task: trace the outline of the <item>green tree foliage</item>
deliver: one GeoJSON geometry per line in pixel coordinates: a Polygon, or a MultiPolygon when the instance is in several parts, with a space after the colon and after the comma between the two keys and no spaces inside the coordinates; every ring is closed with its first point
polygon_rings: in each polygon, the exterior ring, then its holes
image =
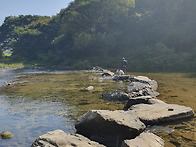
{"type": "Polygon", "coordinates": [[[37,62],[43,65],[51,66],[55,65],[65,68],[69,67],[80,68],[86,68],[97,65],[113,68],[119,68],[121,57],[125,57],[129,60],[128,70],[137,71],[195,71],[196,63],[196,21],[195,17],[196,11],[196,0],[107,0],[75,0],[66,8],[61,10],[60,13],[53,17],[33,16],[29,15],[16,17],[10,16],[5,19],[4,23],[0,28],[0,40],[2,49],[13,48],[13,59],[21,60],[31,62],[37,62]]]}
{"type": "Polygon", "coordinates": [[[0,62],[3,56],[3,52],[1,46],[0,49],[0,62]]]}

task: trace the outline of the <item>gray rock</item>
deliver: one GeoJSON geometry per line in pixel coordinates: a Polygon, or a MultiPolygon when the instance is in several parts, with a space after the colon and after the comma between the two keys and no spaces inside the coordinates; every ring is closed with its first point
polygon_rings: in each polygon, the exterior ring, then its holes
{"type": "Polygon", "coordinates": [[[113,77],[113,80],[118,81],[130,81],[131,76],[129,75],[123,75],[119,76],[121,75],[117,75],[113,77]]]}
{"type": "Polygon", "coordinates": [[[93,71],[96,72],[98,72],[102,74],[102,76],[114,76],[114,73],[108,70],[102,68],[98,66],[94,67],[93,66],[93,71]]]}
{"type": "Polygon", "coordinates": [[[147,83],[135,82],[131,82],[127,87],[128,92],[130,93],[131,97],[146,96],[151,95],[149,96],[155,97],[159,95],[159,93],[153,90],[152,86],[147,83]]]}
{"type": "Polygon", "coordinates": [[[150,104],[161,103],[165,104],[163,101],[156,99],[151,96],[141,96],[137,97],[131,97],[129,98],[125,107],[124,110],[128,110],[132,105],[143,104],[150,104]]]}
{"type": "Polygon", "coordinates": [[[126,93],[120,90],[116,90],[110,93],[103,93],[102,96],[103,99],[114,101],[125,101],[129,99],[129,95],[126,93]]]}
{"type": "Polygon", "coordinates": [[[56,131],[49,132],[41,136],[40,135],[38,139],[34,140],[36,141],[32,144],[32,147],[77,147],[104,147],[104,145],[102,145],[96,142],[92,141],[87,138],[83,136],[78,134],[74,135],[68,134],[64,132],[61,130],[54,130],[56,131]]]}
{"type": "Polygon", "coordinates": [[[142,83],[149,84],[153,90],[157,90],[158,86],[158,83],[154,80],[152,80],[145,76],[136,76],[132,78],[132,82],[138,82],[142,83]]]}
{"type": "Polygon", "coordinates": [[[78,121],[75,126],[77,131],[77,133],[81,134],[91,139],[103,144],[107,146],[111,146],[112,147],[117,145],[117,146],[121,145],[121,142],[125,139],[130,138],[128,139],[134,138],[142,132],[145,128],[145,126],[138,118],[134,113],[127,113],[126,111],[120,110],[113,111],[105,110],[91,110],[81,117],[78,121]]]}
{"type": "Polygon", "coordinates": [[[164,147],[164,143],[163,139],[162,139],[154,134],[152,133],[146,132],[141,133],[138,137],[137,137],[134,139],[128,140],[124,140],[121,147],[164,147]]]}
{"type": "Polygon", "coordinates": [[[93,67],[93,70],[96,72],[103,72],[104,69],[98,66],[94,66],[96,67],[93,67]]]}
{"type": "Polygon", "coordinates": [[[102,75],[103,76],[114,76],[114,73],[108,70],[103,70],[102,75]]]}
{"type": "Polygon", "coordinates": [[[134,112],[136,116],[138,116],[142,122],[143,122],[147,125],[159,124],[162,123],[169,122],[182,119],[189,118],[194,116],[194,112],[192,108],[179,105],[175,104],[157,103],[153,103],[155,104],[142,104],[134,105],[129,108],[129,110],[132,114],[134,112]]]}

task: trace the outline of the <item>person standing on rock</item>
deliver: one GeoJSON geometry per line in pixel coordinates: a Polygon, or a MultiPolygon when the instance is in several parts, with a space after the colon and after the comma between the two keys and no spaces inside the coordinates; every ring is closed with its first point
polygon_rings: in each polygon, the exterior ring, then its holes
{"type": "Polygon", "coordinates": [[[127,60],[123,57],[121,63],[121,69],[125,74],[126,70],[127,60]]]}

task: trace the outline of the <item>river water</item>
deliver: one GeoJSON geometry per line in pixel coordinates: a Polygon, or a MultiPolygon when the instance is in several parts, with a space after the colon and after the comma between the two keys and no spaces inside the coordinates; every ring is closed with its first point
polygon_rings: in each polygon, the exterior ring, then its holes
{"type": "MultiPolygon", "coordinates": [[[[49,131],[54,131],[52,130],[60,129],[68,133],[75,133],[74,124],[72,118],[70,118],[68,114],[69,106],[65,106],[58,102],[52,102],[41,100],[36,100],[32,101],[22,97],[17,99],[3,95],[0,95],[0,132],[8,131],[14,134],[14,137],[10,139],[0,139],[0,147],[26,147],[31,146],[32,142],[39,136],[49,131]]],[[[5,82],[10,82],[14,81],[19,77],[26,75],[30,75],[39,73],[43,73],[42,71],[34,70],[14,71],[8,71],[10,70],[5,71],[1,70],[0,73],[0,86],[5,85],[5,82]]]]}
{"type": "MultiPolygon", "coordinates": [[[[113,102],[103,100],[100,98],[103,92],[110,92],[117,89],[124,89],[128,83],[106,80],[90,73],[61,71],[55,72],[25,69],[21,70],[0,70],[0,84],[1,88],[0,103],[0,132],[8,131],[14,134],[14,137],[10,139],[0,139],[0,147],[26,147],[31,146],[32,142],[41,135],[53,130],[60,129],[68,133],[75,133],[74,125],[77,118],[86,112],[92,109],[101,109],[110,110],[123,109],[124,105],[125,104],[113,102]],[[95,88],[93,92],[89,92],[84,89],[89,86],[94,86],[95,88]],[[10,82],[17,86],[5,87],[5,82],[10,82]]],[[[196,73],[129,73],[128,74],[149,76],[148,77],[157,81],[159,86],[158,91],[160,94],[159,99],[169,103],[184,105],[192,108],[196,111],[196,73]]],[[[153,126],[146,128],[151,131],[164,139],[166,147],[196,147],[196,116],[194,118],[172,124],[161,126],[153,126]]]]}

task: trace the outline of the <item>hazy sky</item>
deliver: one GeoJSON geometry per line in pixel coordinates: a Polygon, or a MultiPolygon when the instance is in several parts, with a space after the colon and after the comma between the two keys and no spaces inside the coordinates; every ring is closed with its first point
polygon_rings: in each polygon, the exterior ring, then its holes
{"type": "Polygon", "coordinates": [[[27,15],[42,15],[52,16],[57,14],[62,8],[66,8],[71,1],[74,1],[72,0],[0,0],[0,24],[1,26],[6,16],[10,16],[27,15]]]}

